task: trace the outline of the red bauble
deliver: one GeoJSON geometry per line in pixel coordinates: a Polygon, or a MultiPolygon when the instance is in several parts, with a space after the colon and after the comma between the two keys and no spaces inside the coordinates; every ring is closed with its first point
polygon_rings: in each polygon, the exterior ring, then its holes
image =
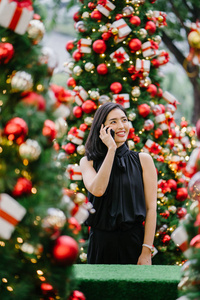
{"type": "Polygon", "coordinates": [[[78,22],[81,18],[80,12],[78,10],[73,16],[73,20],[76,22],[78,22]]]}
{"type": "Polygon", "coordinates": [[[51,120],[45,120],[44,125],[42,130],[42,134],[48,138],[49,138],[50,141],[53,141],[55,138],[57,133],[55,127],[55,123],[51,120]]]}
{"type": "Polygon", "coordinates": [[[149,92],[151,96],[151,97],[155,97],[157,94],[157,89],[156,85],[152,84],[150,84],[147,89],[147,92],[149,92]]]}
{"type": "Polygon", "coordinates": [[[96,6],[96,4],[92,2],[89,2],[88,4],[88,8],[92,10],[94,10],[96,6]]]}
{"type": "Polygon", "coordinates": [[[73,291],[73,292],[68,299],[69,300],[86,300],[86,299],[83,293],[77,290],[73,291]]]}
{"type": "Polygon", "coordinates": [[[152,65],[156,68],[157,68],[161,65],[160,64],[159,60],[154,58],[154,59],[151,60],[152,65]]]}
{"type": "Polygon", "coordinates": [[[91,113],[95,110],[96,110],[97,107],[95,103],[91,100],[87,100],[83,103],[82,108],[82,110],[86,113],[88,114],[91,113]]]}
{"type": "Polygon", "coordinates": [[[102,39],[106,41],[107,40],[112,36],[112,34],[108,32],[104,32],[102,35],[102,39]]]}
{"type": "Polygon", "coordinates": [[[67,86],[69,87],[73,87],[73,89],[76,85],[76,82],[74,78],[73,77],[69,77],[69,79],[67,81],[67,86]]]}
{"type": "Polygon", "coordinates": [[[69,266],[73,264],[76,260],[78,256],[79,250],[78,244],[77,243],[73,238],[69,236],[64,235],[59,237],[58,238],[56,241],[52,251],[53,255],[54,258],[57,263],[63,266],[69,266]]]}
{"type": "Polygon", "coordinates": [[[72,57],[73,57],[75,61],[79,61],[81,59],[82,55],[82,53],[81,53],[77,50],[75,50],[72,55],[72,57]]]}
{"type": "Polygon", "coordinates": [[[76,146],[72,143],[67,143],[67,144],[62,146],[62,150],[63,148],[67,154],[73,154],[76,150],[76,146]]]}
{"type": "Polygon", "coordinates": [[[176,198],[178,201],[182,201],[186,200],[187,196],[188,198],[188,193],[186,188],[182,187],[180,188],[178,188],[177,191],[176,198]]]}
{"type": "Polygon", "coordinates": [[[160,128],[156,128],[158,129],[155,129],[154,134],[154,136],[157,140],[161,135],[162,137],[163,132],[160,128]]]}
{"type": "Polygon", "coordinates": [[[119,20],[123,18],[123,14],[117,14],[115,17],[116,20],[119,20]]]}
{"type": "Polygon", "coordinates": [[[170,242],[171,238],[170,236],[166,234],[166,236],[165,234],[162,240],[162,241],[164,244],[168,244],[170,242]]]}
{"type": "Polygon", "coordinates": [[[186,121],[181,121],[180,126],[181,124],[182,129],[184,127],[186,127],[188,126],[188,122],[186,121]]]}
{"type": "Polygon", "coordinates": [[[148,32],[150,36],[151,35],[155,33],[156,29],[156,24],[154,22],[150,21],[148,21],[145,26],[145,28],[148,32]]]}
{"type": "Polygon", "coordinates": [[[130,128],[129,130],[128,139],[133,139],[135,136],[135,129],[134,128],[130,128]]]}
{"type": "Polygon", "coordinates": [[[134,143],[136,144],[140,142],[140,137],[139,136],[135,136],[133,139],[134,143]]]}
{"type": "Polygon", "coordinates": [[[31,192],[32,186],[32,182],[29,180],[25,178],[21,177],[19,178],[18,179],[16,185],[14,187],[12,194],[13,196],[17,197],[21,196],[25,194],[30,194],[31,192]]]}
{"type": "Polygon", "coordinates": [[[73,41],[71,40],[69,41],[68,41],[66,45],[66,49],[67,51],[71,51],[74,47],[75,46],[73,41]]]}
{"type": "Polygon", "coordinates": [[[99,39],[97,40],[93,43],[93,47],[92,45],[94,51],[99,54],[101,54],[105,52],[107,47],[106,46],[105,42],[102,40],[99,39]]]}
{"type": "Polygon", "coordinates": [[[12,44],[8,43],[0,43],[0,64],[7,64],[12,58],[14,54],[14,49],[12,44]]]}
{"type": "Polygon", "coordinates": [[[121,92],[122,88],[122,84],[119,82],[115,82],[110,85],[110,90],[115,94],[117,94],[121,92]]]}
{"type": "Polygon", "coordinates": [[[81,118],[83,113],[82,108],[79,106],[75,106],[73,109],[73,113],[76,118],[81,118]]]}
{"type": "Polygon", "coordinates": [[[38,94],[34,92],[31,92],[22,94],[24,97],[22,98],[22,102],[25,104],[34,106],[40,111],[44,111],[46,108],[46,101],[43,96],[38,94]]]}
{"type": "Polygon", "coordinates": [[[169,179],[168,181],[167,179],[167,184],[171,190],[177,190],[177,182],[173,179],[169,179]]]}
{"type": "Polygon", "coordinates": [[[107,74],[108,73],[108,69],[106,64],[103,63],[97,66],[97,70],[98,74],[103,75],[107,74]]]}
{"type": "Polygon", "coordinates": [[[84,123],[80,125],[79,129],[82,131],[86,131],[88,127],[88,125],[84,123]]]}
{"type": "Polygon", "coordinates": [[[163,93],[163,90],[160,88],[158,88],[157,96],[160,97],[162,97],[163,93]]]}
{"type": "Polygon", "coordinates": [[[91,18],[97,20],[101,20],[102,19],[102,15],[100,11],[96,10],[94,10],[91,14],[91,18]]]}
{"type": "Polygon", "coordinates": [[[149,115],[150,111],[150,106],[147,104],[142,104],[138,106],[138,111],[141,116],[145,118],[146,117],[149,115]]]}
{"type": "Polygon", "coordinates": [[[137,16],[132,16],[129,20],[131,24],[136,25],[134,26],[139,26],[141,23],[141,21],[139,17],[137,16]]]}
{"type": "Polygon", "coordinates": [[[71,229],[74,234],[78,234],[80,231],[82,227],[81,226],[78,222],[75,217],[72,217],[68,219],[68,225],[69,229],[71,229]]]}
{"type": "Polygon", "coordinates": [[[183,207],[179,207],[177,210],[177,215],[179,219],[183,218],[187,213],[187,209],[183,207]]]}
{"type": "Polygon", "coordinates": [[[168,139],[165,144],[168,144],[170,147],[171,150],[174,146],[174,140],[172,138],[168,138],[168,139]]]}
{"type": "Polygon", "coordinates": [[[170,217],[170,212],[167,210],[165,210],[165,212],[159,214],[163,217],[163,218],[168,219],[169,215],[170,217]]]}
{"type": "Polygon", "coordinates": [[[22,118],[16,117],[7,122],[4,128],[4,134],[7,135],[9,140],[14,141],[18,144],[20,145],[21,144],[24,142],[24,139],[28,132],[28,127],[26,123],[22,118]]]}
{"type": "Polygon", "coordinates": [[[128,44],[128,45],[131,50],[131,52],[135,52],[141,49],[142,42],[138,39],[136,37],[135,39],[131,39],[128,44]]]}
{"type": "Polygon", "coordinates": [[[42,283],[41,285],[41,289],[43,294],[45,297],[45,299],[55,299],[55,290],[54,290],[52,285],[48,283],[42,283]]]}

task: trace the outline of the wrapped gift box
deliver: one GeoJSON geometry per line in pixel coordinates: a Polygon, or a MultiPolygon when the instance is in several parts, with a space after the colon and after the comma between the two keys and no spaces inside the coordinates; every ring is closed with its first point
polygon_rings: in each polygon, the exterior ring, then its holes
{"type": "Polygon", "coordinates": [[[135,66],[136,71],[147,72],[149,75],[150,67],[150,60],[141,59],[137,58],[136,61],[136,68],[135,66]]]}
{"type": "Polygon", "coordinates": [[[148,139],[145,144],[143,148],[143,151],[147,153],[151,153],[158,154],[162,149],[162,147],[157,143],[156,143],[150,139],[148,139]]]}
{"type": "Polygon", "coordinates": [[[188,235],[185,228],[181,225],[175,229],[171,235],[171,237],[174,242],[181,250],[186,257],[186,258],[190,257],[191,254],[191,252],[192,254],[190,246],[189,248],[188,235]]]}
{"type": "Polygon", "coordinates": [[[67,166],[66,173],[67,178],[69,178],[71,180],[82,180],[82,175],[81,170],[79,165],[76,164],[72,165],[74,164],[70,164],[67,166]]]}
{"type": "Polygon", "coordinates": [[[91,53],[91,47],[92,41],[91,39],[87,39],[83,38],[79,40],[77,44],[78,44],[78,49],[80,53],[91,53]]]}
{"type": "Polygon", "coordinates": [[[161,114],[155,117],[155,121],[158,125],[159,124],[160,129],[163,130],[163,131],[168,129],[168,126],[166,122],[166,118],[165,114],[161,114]]]}
{"type": "Polygon", "coordinates": [[[165,91],[162,96],[165,101],[171,104],[176,105],[176,104],[180,104],[177,100],[172,94],[167,91],[165,91]]]}
{"type": "Polygon", "coordinates": [[[111,29],[113,28],[117,28],[118,30],[118,34],[117,36],[120,40],[121,41],[127,37],[130,33],[132,31],[131,29],[124,20],[125,19],[122,19],[118,20],[112,23],[111,28],[111,29]]]}
{"type": "Polygon", "coordinates": [[[85,132],[81,130],[76,128],[77,127],[73,127],[69,130],[68,134],[67,139],[73,143],[77,145],[81,145],[83,143],[83,139],[85,134],[85,132]]]}
{"type": "Polygon", "coordinates": [[[109,16],[110,12],[110,11],[114,10],[116,6],[114,4],[107,0],[102,0],[104,1],[97,1],[100,2],[100,3],[103,2],[101,3],[103,4],[98,4],[96,8],[98,10],[104,15],[107,17],[109,16]]]}
{"type": "Polygon", "coordinates": [[[165,12],[161,11],[153,11],[153,17],[156,22],[156,26],[158,27],[162,27],[167,26],[166,20],[167,14],[165,12]]]}
{"type": "Polygon", "coordinates": [[[169,53],[163,50],[161,51],[160,51],[156,59],[159,61],[160,65],[163,65],[169,62],[169,53]]]}
{"type": "Polygon", "coordinates": [[[127,93],[123,93],[125,94],[114,94],[113,97],[113,102],[117,103],[121,105],[125,108],[129,108],[130,106],[129,94],[127,93]]]}
{"type": "Polygon", "coordinates": [[[73,95],[75,96],[75,102],[80,106],[82,105],[87,98],[88,97],[88,93],[84,90],[82,86],[76,86],[73,91],[73,95]]]}
{"type": "Polygon", "coordinates": [[[10,239],[10,238],[12,234],[15,229],[15,227],[22,219],[24,217],[26,213],[26,209],[22,206],[13,198],[7,194],[3,193],[1,194],[0,195],[0,237],[6,240],[10,239]]]}
{"type": "Polygon", "coordinates": [[[119,48],[110,55],[111,59],[115,62],[116,66],[119,66],[126,61],[129,60],[129,56],[125,51],[123,47],[121,47],[119,48]]]}
{"type": "Polygon", "coordinates": [[[12,30],[18,34],[22,35],[25,33],[30,21],[33,17],[34,12],[30,2],[28,1],[24,2],[4,0],[0,0],[0,25],[3,27],[8,28],[12,30]],[[28,5],[24,7],[25,3],[26,4],[28,5]]]}
{"type": "Polygon", "coordinates": [[[156,43],[152,41],[148,41],[144,43],[143,43],[141,48],[142,50],[143,56],[146,57],[153,57],[157,55],[158,53],[158,47],[156,43]]]}

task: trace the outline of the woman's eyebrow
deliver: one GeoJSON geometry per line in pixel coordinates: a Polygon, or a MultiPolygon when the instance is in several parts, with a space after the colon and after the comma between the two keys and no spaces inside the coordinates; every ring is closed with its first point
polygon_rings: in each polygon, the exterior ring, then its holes
{"type": "MultiPolygon", "coordinates": [[[[109,121],[116,120],[119,118],[112,118],[110,119],[109,120],[109,121]]],[[[124,116],[120,118],[118,119],[123,119],[128,117],[124,116]]]]}

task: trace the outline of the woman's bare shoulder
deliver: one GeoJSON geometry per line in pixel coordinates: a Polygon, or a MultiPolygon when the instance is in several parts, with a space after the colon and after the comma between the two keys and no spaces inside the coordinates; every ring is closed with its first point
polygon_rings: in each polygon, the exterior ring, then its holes
{"type": "Polygon", "coordinates": [[[81,158],[80,162],[80,166],[84,166],[89,164],[89,165],[93,166],[93,162],[91,159],[90,162],[87,158],[87,156],[85,156],[81,158]]]}

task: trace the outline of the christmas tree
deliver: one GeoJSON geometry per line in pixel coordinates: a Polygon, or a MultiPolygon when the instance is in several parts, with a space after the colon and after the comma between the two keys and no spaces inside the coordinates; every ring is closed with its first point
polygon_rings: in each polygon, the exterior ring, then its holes
{"type": "Polygon", "coordinates": [[[0,103],[1,110],[0,125],[0,254],[0,288],[1,299],[73,299],[78,296],[82,299],[86,299],[81,292],[75,290],[75,280],[72,266],[76,262],[79,252],[79,234],[81,227],[74,212],[73,217],[71,213],[75,203],[76,195],[69,194],[67,188],[67,178],[56,152],[56,141],[62,138],[68,128],[64,115],[69,111],[68,102],[71,98],[71,93],[60,87],[53,85],[49,87],[51,76],[56,65],[56,60],[49,48],[42,47],[39,43],[46,31],[42,20],[38,14],[34,14],[34,10],[31,1],[12,1],[2,0],[0,4],[0,103]]]}
{"type": "Polygon", "coordinates": [[[67,155],[68,164],[67,168],[68,176],[71,181],[70,188],[77,192],[86,193],[81,177],[79,162],[85,151],[84,144],[88,135],[95,111],[102,104],[108,101],[117,102],[126,108],[130,126],[128,141],[129,148],[134,151],[144,151],[152,155],[158,174],[158,209],[157,228],[154,245],[156,249],[153,264],[181,264],[184,259],[181,252],[171,239],[171,234],[177,226],[180,218],[185,217],[188,193],[184,183],[183,173],[190,153],[195,143],[194,130],[183,117],[180,126],[175,123],[174,114],[179,103],[177,99],[167,91],[161,89],[162,79],[158,69],[169,61],[169,54],[161,46],[162,39],[161,34],[162,27],[167,25],[165,12],[153,10],[154,1],[146,0],[118,1],[98,0],[100,1],[81,1],[80,9],[74,16],[77,39],[66,44],[66,48],[72,57],[66,63],[66,71],[70,74],[66,85],[73,90],[75,99],[73,106],[73,115],[68,122],[70,126],[67,135],[62,144],[62,149],[67,155]]]}

